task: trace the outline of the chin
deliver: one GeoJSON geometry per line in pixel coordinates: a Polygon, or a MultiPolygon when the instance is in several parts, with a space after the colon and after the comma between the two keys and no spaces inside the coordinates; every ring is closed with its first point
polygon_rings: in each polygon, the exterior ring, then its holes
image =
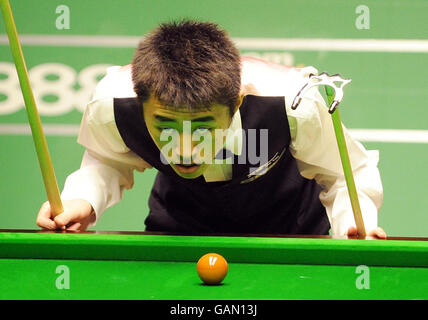
{"type": "Polygon", "coordinates": [[[179,176],[186,179],[195,179],[201,176],[202,174],[203,173],[197,174],[184,174],[180,173],[179,176]]]}

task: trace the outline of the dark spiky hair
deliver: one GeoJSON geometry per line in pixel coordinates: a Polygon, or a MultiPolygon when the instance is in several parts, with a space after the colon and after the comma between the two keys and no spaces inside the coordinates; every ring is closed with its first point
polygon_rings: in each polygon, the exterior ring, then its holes
{"type": "Polygon", "coordinates": [[[208,108],[214,103],[219,103],[228,106],[233,110],[239,95],[241,80],[241,69],[239,52],[226,33],[215,24],[188,20],[162,24],[141,41],[135,53],[132,63],[132,78],[135,92],[141,101],[145,101],[151,93],[165,105],[176,108],[185,108],[191,110],[197,110],[201,108],[208,108]]]}

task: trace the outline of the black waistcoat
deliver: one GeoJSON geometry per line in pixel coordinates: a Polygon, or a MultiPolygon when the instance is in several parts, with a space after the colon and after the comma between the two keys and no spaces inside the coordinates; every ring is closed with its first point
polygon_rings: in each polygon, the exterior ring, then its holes
{"type": "MultiPolygon", "coordinates": [[[[191,233],[240,233],[263,234],[327,234],[330,226],[325,210],[319,199],[320,187],[315,181],[303,178],[298,171],[297,164],[289,151],[290,133],[283,97],[263,97],[247,95],[240,108],[243,133],[243,151],[248,144],[249,128],[258,134],[255,141],[259,141],[260,129],[268,129],[268,145],[269,161],[266,165],[270,168],[266,173],[257,177],[249,175],[250,169],[258,166],[229,153],[233,157],[232,172],[232,180],[224,182],[205,182],[203,176],[193,179],[184,179],[177,175],[170,166],[162,163],[159,150],[154,143],[146,127],[141,105],[136,98],[114,98],[114,110],[116,125],[125,144],[134,152],[159,171],[149,198],[149,214],[145,222],[147,231],[161,231],[191,233]]],[[[260,143],[258,143],[256,155],[260,155],[260,143]]],[[[222,154],[227,156],[227,152],[223,150],[222,154]]]]}

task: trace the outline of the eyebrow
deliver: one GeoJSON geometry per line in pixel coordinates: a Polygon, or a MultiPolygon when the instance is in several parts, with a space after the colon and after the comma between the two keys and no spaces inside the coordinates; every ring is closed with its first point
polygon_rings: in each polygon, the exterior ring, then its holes
{"type": "MultiPolygon", "coordinates": [[[[215,118],[212,116],[204,116],[206,117],[202,117],[190,120],[190,121],[195,122],[206,122],[215,121],[215,118]]],[[[155,117],[154,117],[157,121],[164,122],[176,122],[176,120],[174,119],[159,115],[155,115],[155,117]]]]}
{"type": "Polygon", "coordinates": [[[215,121],[214,117],[210,116],[204,116],[206,117],[197,118],[190,121],[199,122],[206,122],[215,121]]]}
{"type": "Polygon", "coordinates": [[[154,117],[157,121],[164,122],[175,122],[175,120],[170,118],[158,115],[154,115],[156,116],[154,117]]]}

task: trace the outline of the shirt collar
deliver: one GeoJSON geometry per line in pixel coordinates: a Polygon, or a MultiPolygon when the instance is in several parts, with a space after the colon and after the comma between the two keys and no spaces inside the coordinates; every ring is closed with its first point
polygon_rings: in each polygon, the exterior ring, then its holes
{"type": "Polygon", "coordinates": [[[241,116],[238,108],[233,117],[227,133],[224,148],[229,151],[236,155],[240,155],[242,151],[242,127],[241,116]]]}
{"type": "MultiPolygon", "coordinates": [[[[231,152],[236,155],[240,155],[242,151],[242,127],[241,116],[239,110],[235,112],[233,117],[226,136],[226,140],[223,148],[231,152]]],[[[232,165],[226,162],[226,160],[222,163],[217,163],[209,165],[205,171],[203,175],[207,183],[208,182],[212,182],[227,181],[232,178],[232,165]]]]}

